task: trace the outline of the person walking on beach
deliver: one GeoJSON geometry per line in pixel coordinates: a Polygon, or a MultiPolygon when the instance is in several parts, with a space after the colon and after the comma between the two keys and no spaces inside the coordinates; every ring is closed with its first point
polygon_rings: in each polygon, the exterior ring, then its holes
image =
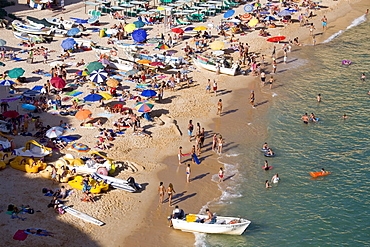
{"type": "Polygon", "coordinates": [[[163,184],[163,182],[160,182],[158,189],[159,199],[159,203],[163,203],[163,201],[166,190],[163,184]]]}
{"type": "Polygon", "coordinates": [[[190,177],[191,171],[190,164],[188,164],[188,166],[186,168],[186,179],[187,183],[190,183],[190,177]]]}
{"type": "Polygon", "coordinates": [[[195,164],[194,155],[196,155],[196,147],[197,146],[193,145],[191,151],[191,155],[192,163],[195,164]]]}
{"type": "Polygon", "coordinates": [[[168,200],[169,202],[169,206],[171,206],[172,202],[173,194],[176,193],[173,187],[173,185],[174,184],[170,183],[167,189],[168,200]]]}
{"type": "Polygon", "coordinates": [[[182,151],[182,147],[180,145],[178,155],[179,165],[181,165],[181,159],[183,155],[182,151]]]}
{"type": "Polygon", "coordinates": [[[312,24],[314,23],[312,23],[309,28],[310,36],[312,36],[313,38],[314,34],[315,33],[313,33],[315,29],[314,25],[312,24]]]}
{"type": "Polygon", "coordinates": [[[217,111],[216,115],[220,115],[221,117],[222,107],[222,99],[219,99],[218,103],[217,104],[217,111]]]}
{"type": "Polygon", "coordinates": [[[218,147],[217,152],[218,154],[222,154],[222,150],[224,142],[224,140],[221,134],[218,139],[218,147]]]}
{"type": "Polygon", "coordinates": [[[206,93],[210,93],[211,87],[211,83],[210,79],[208,79],[206,87],[206,93]]]}
{"type": "Polygon", "coordinates": [[[272,88],[272,86],[275,80],[274,79],[272,75],[270,79],[269,78],[270,91],[272,88]]]}
{"type": "Polygon", "coordinates": [[[219,183],[223,182],[224,172],[223,168],[221,166],[218,174],[219,179],[219,183]]]}
{"type": "Polygon", "coordinates": [[[191,142],[191,139],[193,135],[194,125],[192,124],[192,120],[189,120],[188,129],[189,142],[191,142]]]}
{"type": "Polygon", "coordinates": [[[324,15],[322,19],[321,18],[322,24],[322,28],[324,32],[327,28],[327,19],[325,15],[324,15]]]}
{"type": "Polygon", "coordinates": [[[216,151],[217,143],[218,141],[217,134],[214,134],[212,138],[213,143],[212,144],[212,150],[215,151],[216,151]]]}
{"type": "Polygon", "coordinates": [[[216,97],[217,95],[217,83],[215,79],[213,82],[213,91],[215,94],[216,97]]]}
{"type": "Polygon", "coordinates": [[[275,58],[272,63],[272,74],[275,74],[277,69],[277,63],[275,58]]]}
{"type": "Polygon", "coordinates": [[[266,78],[266,74],[263,70],[260,75],[261,82],[261,86],[264,86],[265,84],[266,78]]]}
{"type": "Polygon", "coordinates": [[[251,104],[254,109],[255,107],[255,103],[254,105],[255,100],[255,96],[254,91],[253,89],[250,94],[250,104],[251,104]]]}

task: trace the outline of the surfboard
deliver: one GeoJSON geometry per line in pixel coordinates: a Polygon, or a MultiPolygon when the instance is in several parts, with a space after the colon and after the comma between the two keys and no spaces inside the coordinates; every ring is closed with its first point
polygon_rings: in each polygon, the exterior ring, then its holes
{"type": "Polygon", "coordinates": [[[310,172],[310,175],[315,178],[321,176],[323,176],[331,174],[330,172],[323,173],[321,172],[310,172]]]}
{"type": "Polygon", "coordinates": [[[193,154],[193,158],[195,162],[195,163],[199,165],[200,163],[200,162],[196,154],[194,152],[193,154]]]}
{"type": "Polygon", "coordinates": [[[61,207],[68,213],[76,217],[86,221],[93,224],[100,226],[105,225],[105,223],[91,216],[74,209],[64,205],[59,206],[61,207]]]}
{"type": "Polygon", "coordinates": [[[103,181],[103,182],[108,184],[117,189],[126,190],[124,191],[131,192],[135,192],[136,190],[136,189],[129,185],[127,181],[128,180],[125,180],[109,176],[102,175],[97,173],[92,173],[90,176],[94,179],[99,181],[103,181]]]}
{"type": "MultiPolygon", "coordinates": [[[[267,167],[270,168],[267,170],[270,170],[274,168],[271,166],[267,167]]],[[[265,169],[265,167],[262,167],[262,169],[265,169]]]]}

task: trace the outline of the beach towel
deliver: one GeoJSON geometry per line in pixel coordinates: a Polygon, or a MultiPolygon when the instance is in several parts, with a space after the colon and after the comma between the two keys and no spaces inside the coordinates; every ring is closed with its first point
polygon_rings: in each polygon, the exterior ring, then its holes
{"type": "Polygon", "coordinates": [[[71,99],[72,97],[67,96],[63,98],[62,101],[65,102],[71,99]]]}
{"type": "Polygon", "coordinates": [[[114,114],[100,113],[96,115],[109,118],[113,116],[114,116],[114,114]]]}
{"type": "Polygon", "coordinates": [[[16,58],[18,57],[13,57],[12,60],[17,61],[24,61],[26,59],[16,58]]]}
{"type": "Polygon", "coordinates": [[[15,240],[24,241],[28,236],[28,234],[24,232],[26,230],[19,230],[14,234],[13,239],[15,240]]]}
{"type": "Polygon", "coordinates": [[[123,77],[118,75],[113,75],[115,76],[111,76],[110,78],[117,79],[123,79],[123,77]]]}
{"type": "Polygon", "coordinates": [[[35,86],[30,90],[37,91],[42,91],[40,90],[44,87],[40,85],[37,86],[35,86]]]}
{"type": "Polygon", "coordinates": [[[79,91],[74,90],[76,91],[74,91],[65,93],[65,95],[66,95],[70,96],[75,97],[83,93],[79,91]]]}
{"type": "Polygon", "coordinates": [[[51,77],[53,75],[49,74],[44,74],[43,76],[47,77],[51,77]]]}

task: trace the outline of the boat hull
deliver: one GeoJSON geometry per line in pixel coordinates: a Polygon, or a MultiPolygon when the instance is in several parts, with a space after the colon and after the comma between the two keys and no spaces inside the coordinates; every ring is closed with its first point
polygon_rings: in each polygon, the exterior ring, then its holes
{"type": "MultiPolygon", "coordinates": [[[[249,220],[232,217],[227,217],[217,216],[217,220],[215,224],[211,224],[196,222],[188,222],[182,219],[172,219],[172,224],[174,229],[176,229],[188,232],[196,232],[214,234],[242,235],[247,228],[251,223],[249,220]],[[236,224],[231,223],[233,220],[240,221],[240,223],[234,223],[236,224]]],[[[207,218],[207,215],[196,215],[197,218],[207,218]]]]}
{"type": "MultiPolygon", "coordinates": [[[[217,67],[213,65],[207,64],[200,62],[196,57],[192,57],[194,58],[192,59],[195,66],[208,70],[216,72],[217,71],[217,67]]],[[[229,75],[234,76],[236,75],[237,70],[237,66],[234,67],[234,64],[232,68],[230,68],[220,67],[220,73],[229,75]]]]}
{"type": "Polygon", "coordinates": [[[30,34],[47,35],[51,35],[49,34],[53,31],[49,28],[36,28],[29,26],[25,25],[18,21],[13,21],[12,26],[15,30],[22,32],[28,33],[30,34]]]}

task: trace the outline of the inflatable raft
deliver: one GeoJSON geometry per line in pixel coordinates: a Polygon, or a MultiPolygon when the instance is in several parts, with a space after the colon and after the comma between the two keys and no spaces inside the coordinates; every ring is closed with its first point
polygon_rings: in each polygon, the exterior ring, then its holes
{"type": "MultiPolygon", "coordinates": [[[[91,187],[90,192],[96,194],[100,193],[103,191],[104,191],[108,190],[109,186],[107,183],[102,182],[100,183],[90,177],[89,180],[89,184],[91,187]]],[[[82,182],[83,178],[82,176],[76,176],[74,180],[69,181],[68,184],[72,187],[79,190],[82,190],[83,188],[82,182]]]]}
{"type": "Polygon", "coordinates": [[[315,178],[321,176],[323,176],[331,174],[330,172],[323,173],[321,172],[310,172],[310,175],[315,178]]]}

